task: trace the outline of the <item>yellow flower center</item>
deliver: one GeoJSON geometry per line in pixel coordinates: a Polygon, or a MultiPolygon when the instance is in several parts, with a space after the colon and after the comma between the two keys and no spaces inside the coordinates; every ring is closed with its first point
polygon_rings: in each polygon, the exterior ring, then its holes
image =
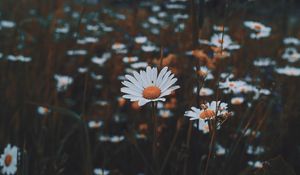
{"type": "Polygon", "coordinates": [[[210,119],[214,117],[215,117],[215,112],[212,110],[207,109],[205,110],[201,113],[199,117],[202,119],[210,119]]]}
{"type": "Polygon", "coordinates": [[[9,153],[8,156],[7,154],[4,161],[5,165],[5,166],[9,166],[12,162],[12,157],[9,153]]]}
{"type": "Polygon", "coordinates": [[[158,98],[161,94],[161,91],[158,87],[154,86],[150,86],[146,88],[145,88],[143,92],[143,97],[147,99],[151,99],[150,100],[158,98]]]}
{"type": "Polygon", "coordinates": [[[221,39],[220,39],[217,41],[221,44],[223,44],[224,41],[221,39]]]}
{"type": "Polygon", "coordinates": [[[261,30],[262,27],[259,25],[255,25],[254,28],[256,30],[261,30]]]}

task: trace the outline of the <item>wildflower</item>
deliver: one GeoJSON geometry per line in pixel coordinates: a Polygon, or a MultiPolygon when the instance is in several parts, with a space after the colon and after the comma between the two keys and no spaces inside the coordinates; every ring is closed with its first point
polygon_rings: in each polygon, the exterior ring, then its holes
{"type": "Polygon", "coordinates": [[[116,42],[116,44],[115,42],[112,46],[112,48],[115,52],[120,54],[121,53],[127,53],[126,45],[125,44],[116,42]]]}
{"type": "Polygon", "coordinates": [[[286,45],[292,44],[293,45],[299,45],[300,44],[300,40],[298,38],[290,37],[286,37],[288,38],[284,38],[283,43],[286,45]]]}
{"type": "Polygon", "coordinates": [[[263,163],[260,161],[248,161],[248,165],[249,165],[255,168],[263,168],[263,163]]]}
{"type": "Polygon", "coordinates": [[[168,71],[168,67],[164,67],[160,72],[159,75],[157,69],[158,68],[152,68],[148,66],[145,71],[140,71],[140,73],[139,73],[135,71],[133,72],[133,76],[129,75],[125,75],[125,76],[127,80],[123,81],[122,83],[125,87],[121,88],[121,92],[125,93],[125,95],[123,95],[123,98],[130,99],[130,101],[138,101],[138,106],[142,106],[147,103],[153,101],[165,101],[164,95],[165,96],[171,94],[171,92],[179,88],[179,85],[173,86],[177,80],[177,78],[174,78],[174,74],[171,73],[171,71],[168,71]]]}
{"type": "Polygon", "coordinates": [[[199,109],[195,107],[191,107],[191,109],[190,111],[186,111],[184,115],[191,118],[189,119],[192,120],[198,120],[198,129],[204,132],[204,133],[206,132],[208,128],[208,124],[204,121],[206,120],[210,120],[221,115],[225,115],[228,113],[227,108],[227,104],[225,103],[213,101],[214,102],[203,104],[201,105],[201,109],[199,109]],[[217,116],[216,113],[216,109],[217,111],[217,116]]]}
{"type": "Polygon", "coordinates": [[[251,33],[250,36],[250,38],[254,39],[258,39],[267,37],[269,36],[271,31],[271,27],[267,27],[261,23],[252,21],[246,21],[245,20],[244,25],[247,27],[253,30],[254,30],[255,33],[251,33]]]}
{"type": "Polygon", "coordinates": [[[17,172],[17,167],[18,151],[18,147],[14,146],[12,148],[10,144],[8,144],[4,150],[4,153],[1,155],[0,160],[0,166],[2,166],[2,171],[1,169],[2,174],[13,175],[17,172]]]}
{"type": "Polygon", "coordinates": [[[161,116],[163,118],[169,118],[173,116],[173,114],[170,110],[166,109],[160,109],[159,112],[159,116],[161,116]]]}
{"type": "Polygon", "coordinates": [[[2,20],[1,22],[0,20],[0,29],[3,28],[14,28],[16,26],[15,22],[6,20],[2,20]]]}
{"type": "Polygon", "coordinates": [[[67,55],[72,56],[80,56],[88,54],[87,53],[87,51],[85,50],[68,50],[67,53],[67,55]]]}
{"type": "Polygon", "coordinates": [[[227,49],[230,50],[239,49],[240,47],[239,45],[234,43],[229,35],[228,35],[221,33],[217,33],[219,34],[215,34],[211,37],[210,44],[219,48],[227,49]]]}
{"type": "Polygon", "coordinates": [[[228,89],[230,93],[231,92],[235,92],[239,89],[238,88],[243,86],[243,88],[246,84],[246,82],[238,80],[239,81],[232,81],[228,79],[227,78],[225,82],[219,82],[219,87],[222,89],[228,89]]]}
{"type": "Polygon", "coordinates": [[[41,115],[45,115],[49,113],[50,111],[51,110],[45,107],[39,106],[37,109],[37,113],[41,115]]]}
{"type": "Polygon", "coordinates": [[[97,175],[107,175],[111,172],[108,170],[99,168],[95,168],[94,170],[94,174],[97,175]]]}
{"type": "Polygon", "coordinates": [[[222,25],[213,25],[213,30],[214,30],[218,32],[228,31],[228,27],[226,27],[222,25]]]}
{"type": "MultiPolygon", "coordinates": [[[[199,95],[202,96],[209,96],[213,94],[214,92],[212,89],[203,87],[200,89],[199,95]]],[[[197,93],[197,87],[194,88],[194,93],[197,93]]]]}
{"type": "Polygon", "coordinates": [[[242,97],[233,97],[231,100],[231,104],[235,105],[239,105],[243,103],[244,102],[244,98],[242,97]]]}
{"type": "Polygon", "coordinates": [[[58,91],[62,91],[66,90],[69,85],[73,83],[73,79],[72,77],[61,75],[56,75],[58,74],[54,75],[54,79],[55,78],[57,82],[56,87],[58,91]]]}
{"type": "Polygon", "coordinates": [[[138,36],[136,37],[135,38],[135,42],[139,44],[142,44],[146,42],[147,41],[147,37],[145,36],[138,36]]]}
{"type": "Polygon", "coordinates": [[[276,63],[275,61],[270,59],[271,58],[260,58],[256,60],[254,60],[253,64],[255,65],[253,66],[259,67],[263,67],[275,65],[276,63]]]}
{"type": "Polygon", "coordinates": [[[297,50],[297,49],[293,47],[290,47],[286,48],[282,56],[282,58],[288,61],[289,62],[293,63],[300,60],[300,54],[297,50]]]}
{"type": "Polygon", "coordinates": [[[300,68],[293,67],[287,66],[283,68],[276,68],[276,69],[275,71],[279,74],[283,74],[289,76],[300,76],[300,68]]]}
{"type": "Polygon", "coordinates": [[[132,57],[124,57],[123,60],[124,63],[130,63],[138,61],[138,57],[134,56],[132,57]]]}
{"type": "Polygon", "coordinates": [[[101,121],[89,121],[88,124],[89,128],[95,129],[96,128],[100,128],[103,124],[103,122],[101,121]]]}

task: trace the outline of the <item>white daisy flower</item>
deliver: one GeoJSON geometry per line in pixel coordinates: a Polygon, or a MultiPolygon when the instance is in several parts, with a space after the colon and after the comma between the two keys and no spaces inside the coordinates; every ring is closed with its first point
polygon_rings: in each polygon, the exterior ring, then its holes
{"type": "Polygon", "coordinates": [[[217,33],[219,34],[215,34],[211,37],[210,44],[217,47],[221,47],[221,45],[223,49],[233,50],[235,49],[239,49],[240,47],[239,45],[234,43],[229,35],[224,34],[224,35],[221,33],[217,33]]]}
{"type": "Polygon", "coordinates": [[[2,174],[10,175],[14,175],[17,171],[17,167],[18,151],[18,147],[14,146],[12,148],[10,144],[8,144],[4,150],[4,153],[1,155],[0,160],[0,166],[2,166],[2,171],[1,169],[2,174]]]}
{"type": "Polygon", "coordinates": [[[279,74],[283,74],[289,76],[300,76],[300,68],[293,67],[287,66],[283,68],[276,68],[276,72],[279,74]]]}
{"type": "Polygon", "coordinates": [[[270,59],[272,58],[268,58],[268,57],[266,58],[260,58],[256,60],[254,60],[253,64],[255,65],[253,66],[260,67],[265,67],[274,65],[277,63],[273,60],[270,59]]]}
{"type": "Polygon", "coordinates": [[[231,104],[235,105],[239,105],[243,103],[245,99],[243,98],[245,97],[234,97],[232,98],[231,99],[231,104]]]}
{"type": "Polygon", "coordinates": [[[66,90],[69,85],[73,83],[73,78],[68,76],[60,75],[54,75],[54,79],[55,78],[57,82],[56,87],[58,91],[62,91],[66,90]]]}
{"type": "Polygon", "coordinates": [[[111,172],[110,171],[105,169],[99,168],[95,168],[94,170],[94,174],[97,175],[107,175],[111,172]]]}
{"type": "Polygon", "coordinates": [[[174,78],[174,74],[172,74],[170,70],[168,72],[168,67],[164,67],[158,75],[157,68],[152,68],[148,66],[145,71],[140,71],[140,73],[134,71],[133,76],[129,75],[125,75],[126,80],[121,83],[126,87],[121,88],[121,92],[126,93],[122,97],[131,101],[138,101],[139,106],[145,105],[147,103],[153,101],[166,101],[163,97],[169,95],[173,91],[179,88],[179,85],[174,86],[174,85],[178,78],[174,78]]]}
{"type": "Polygon", "coordinates": [[[290,37],[286,37],[288,38],[284,38],[283,43],[286,45],[290,45],[288,44],[295,45],[299,45],[300,44],[300,40],[298,38],[290,37]]]}
{"type": "Polygon", "coordinates": [[[207,120],[212,119],[216,117],[216,109],[218,109],[217,112],[217,116],[220,115],[227,113],[227,104],[225,103],[213,101],[214,102],[208,103],[206,103],[202,109],[199,109],[195,107],[191,107],[191,110],[185,112],[184,116],[190,117],[190,120],[198,120],[198,129],[204,132],[205,134],[208,130],[208,124],[204,121],[207,120]]]}
{"type": "Polygon", "coordinates": [[[271,27],[268,27],[262,24],[262,23],[251,21],[245,21],[244,24],[246,27],[250,28],[250,29],[255,31],[255,33],[251,33],[250,36],[251,38],[256,39],[267,37],[269,36],[271,31],[271,27]]]}
{"type": "Polygon", "coordinates": [[[283,59],[287,60],[287,61],[292,63],[296,62],[300,60],[300,54],[297,50],[297,49],[293,47],[289,47],[287,48],[286,48],[282,56],[283,59]]]}

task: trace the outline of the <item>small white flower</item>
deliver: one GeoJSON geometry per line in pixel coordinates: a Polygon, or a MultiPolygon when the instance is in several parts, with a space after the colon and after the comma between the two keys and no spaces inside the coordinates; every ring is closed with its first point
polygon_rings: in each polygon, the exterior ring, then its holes
{"type": "Polygon", "coordinates": [[[287,48],[286,48],[282,56],[283,59],[287,60],[287,61],[292,63],[296,62],[300,60],[300,54],[297,50],[297,49],[293,47],[289,47],[287,48]]]}
{"type": "Polygon", "coordinates": [[[208,124],[204,121],[207,120],[214,119],[216,116],[223,115],[224,114],[228,112],[227,109],[227,104],[225,103],[213,101],[213,102],[204,104],[205,108],[201,109],[199,109],[195,107],[191,107],[191,110],[185,112],[184,116],[186,116],[190,118],[190,120],[198,120],[198,129],[204,132],[204,133],[208,132],[208,124]],[[217,115],[216,114],[216,109],[217,111],[217,115]]]}
{"type": "Polygon", "coordinates": [[[135,42],[139,44],[145,43],[147,41],[147,37],[145,36],[139,36],[135,37],[135,42]]]}
{"type": "Polygon", "coordinates": [[[262,24],[262,23],[251,21],[246,21],[245,20],[244,25],[254,31],[256,33],[251,33],[250,36],[252,39],[257,39],[264,38],[269,36],[271,31],[271,27],[268,27],[262,24]]]}
{"type": "Polygon", "coordinates": [[[56,86],[58,91],[62,91],[66,90],[69,85],[73,83],[73,78],[68,76],[60,75],[54,75],[54,79],[55,78],[57,82],[56,86]]]}
{"type": "Polygon", "coordinates": [[[14,146],[11,147],[11,146],[9,143],[4,150],[4,153],[1,155],[0,160],[0,165],[2,168],[1,173],[7,175],[14,175],[17,171],[17,167],[18,151],[18,147],[14,146]]]}
{"type": "Polygon", "coordinates": [[[260,58],[256,60],[254,60],[253,64],[257,67],[263,67],[275,65],[277,63],[275,61],[270,59],[271,58],[260,58]]]}
{"type": "Polygon", "coordinates": [[[293,67],[287,66],[283,68],[276,68],[276,72],[279,74],[283,74],[289,76],[300,76],[300,68],[293,67]]]}
{"type": "Polygon", "coordinates": [[[41,115],[45,115],[49,113],[50,111],[51,110],[45,107],[39,106],[37,109],[37,113],[41,115]]]}
{"type": "Polygon", "coordinates": [[[134,56],[130,57],[124,57],[123,60],[124,63],[130,63],[138,61],[138,57],[137,56],[134,56]]]}
{"type": "Polygon", "coordinates": [[[95,168],[94,170],[94,174],[97,175],[107,175],[111,172],[110,171],[105,169],[99,168],[95,168]]]}
{"type": "Polygon", "coordinates": [[[231,100],[231,104],[235,105],[239,105],[243,103],[244,101],[244,97],[233,97],[231,100]]]}
{"type": "Polygon", "coordinates": [[[298,38],[290,37],[286,37],[288,38],[284,38],[283,43],[286,45],[290,45],[288,44],[295,45],[299,45],[300,44],[300,40],[298,38]]]}
{"type": "Polygon", "coordinates": [[[103,124],[103,122],[101,121],[89,121],[88,123],[88,127],[93,129],[96,128],[100,128],[103,124]]]}
{"type": "Polygon", "coordinates": [[[219,34],[215,34],[211,37],[210,44],[217,47],[223,47],[221,48],[231,50],[238,49],[241,47],[239,45],[234,43],[229,35],[225,34],[223,36],[223,33],[217,33],[219,34]]]}
{"type": "Polygon", "coordinates": [[[121,83],[126,87],[121,88],[121,92],[126,93],[122,97],[131,101],[138,101],[139,107],[149,102],[154,101],[165,101],[164,96],[171,94],[171,92],[179,88],[179,85],[174,86],[178,78],[174,78],[174,74],[172,74],[170,70],[168,72],[168,67],[164,67],[158,75],[157,68],[152,68],[148,66],[145,71],[140,71],[140,73],[134,71],[133,76],[129,75],[125,75],[126,80],[121,83]]]}

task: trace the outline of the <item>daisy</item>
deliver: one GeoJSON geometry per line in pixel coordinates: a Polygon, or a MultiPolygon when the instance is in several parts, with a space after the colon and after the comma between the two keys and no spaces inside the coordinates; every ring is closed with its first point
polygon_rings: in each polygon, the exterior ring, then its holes
{"type": "Polygon", "coordinates": [[[198,120],[198,129],[204,132],[205,133],[208,128],[208,124],[204,121],[207,120],[214,119],[216,116],[223,115],[224,114],[228,112],[227,109],[227,104],[225,103],[213,101],[214,102],[204,104],[202,105],[201,109],[199,109],[195,107],[191,107],[191,110],[185,112],[184,116],[190,117],[190,120],[198,120]],[[216,114],[216,108],[217,110],[217,115],[216,114]]]}
{"type": "Polygon", "coordinates": [[[1,155],[0,160],[0,166],[2,166],[2,171],[1,169],[2,174],[10,175],[14,175],[17,171],[17,166],[18,148],[15,146],[11,147],[11,146],[9,143],[4,150],[4,153],[1,155]]]}
{"type": "Polygon", "coordinates": [[[293,47],[289,47],[287,48],[286,48],[282,56],[283,59],[287,60],[287,61],[292,63],[296,62],[300,60],[300,54],[297,50],[297,49],[293,47]]]}
{"type": "Polygon", "coordinates": [[[224,35],[221,33],[217,33],[219,34],[215,34],[211,37],[210,44],[217,47],[223,47],[221,48],[231,50],[238,49],[241,47],[239,45],[234,43],[229,35],[224,34],[224,35]]]}
{"type": "Polygon", "coordinates": [[[262,23],[251,21],[246,21],[245,20],[244,25],[247,27],[254,31],[255,31],[255,33],[251,33],[250,36],[251,38],[256,39],[267,37],[269,36],[271,31],[271,27],[268,27],[262,24],[262,23]]]}
{"type": "Polygon", "coordinates": [[[232,81],[228,79],[227,78],[225,82],[219,82],[219,87],[222,89],[228,89],[229,93],[230,92],[234,91],[233,92],[237,91],[238,88],[242,86],[245,86],[246,84],[246,82],[238,80],[239,81],[232,81]]]}
{"type": "Polygon", "coordinates": [[[276,72],[279,74],[283,74],[289,76],[300,76],[300,68],[293,67],[287,66],[283,68],[276,68],[276,72]]]}
{"type": "Polygon", "coordinates": [[[253,64],[255,65],[253,66],[260,67],[265,67],[274,65],[277,63],[273,60],[270,59],[272,58],[268,58],[268,57],[266,58],[260,58],[256,60],[254,60],[253,64]]]}
{"type": "Polygon", "coordinates": [[[152,68],[148,66],[145,71],[140,71],[140,73],[134,71],[133,76],[129,75],[125,75],[126,80],[121,83],[126,87],[121,88],[121,92],[125,93],[122,98],[130,99],[130,101],[138,101],[138,106],[142,106],[149,102],[154,101],[165,101],[164,96],[171,94],[171,92],[179,88],[179,85],[174,86],[174,85],[178,78],[174,78],[174,74],[172,74],[170,70],[168,72],[168,67],[164,67],[158,75],[157,68],[152,68]]]}
{"type": "Polygon", "coordinates": [[[233,97],[231,100],[231,104],[235,105],[239,105],[243,103],[244,101],[244,97],[233,97]]]}
{"type": "Polygon", "coordinates": [[[288,44],[295,45],[299,45],[300,44],[300,40],[298,38],[290,37],[286,37],[288,38],[284,38],[283,43],[286,45],[290,45],[288,44]]]}
{"type": "Polygon", "coordinates": [[[60,75],[54,75],[54,79],[55,78],[57,82],[56,87],[59,92],[66,90],[69,85],[73,83],[73,78],[68,76],[60,75]]]}

